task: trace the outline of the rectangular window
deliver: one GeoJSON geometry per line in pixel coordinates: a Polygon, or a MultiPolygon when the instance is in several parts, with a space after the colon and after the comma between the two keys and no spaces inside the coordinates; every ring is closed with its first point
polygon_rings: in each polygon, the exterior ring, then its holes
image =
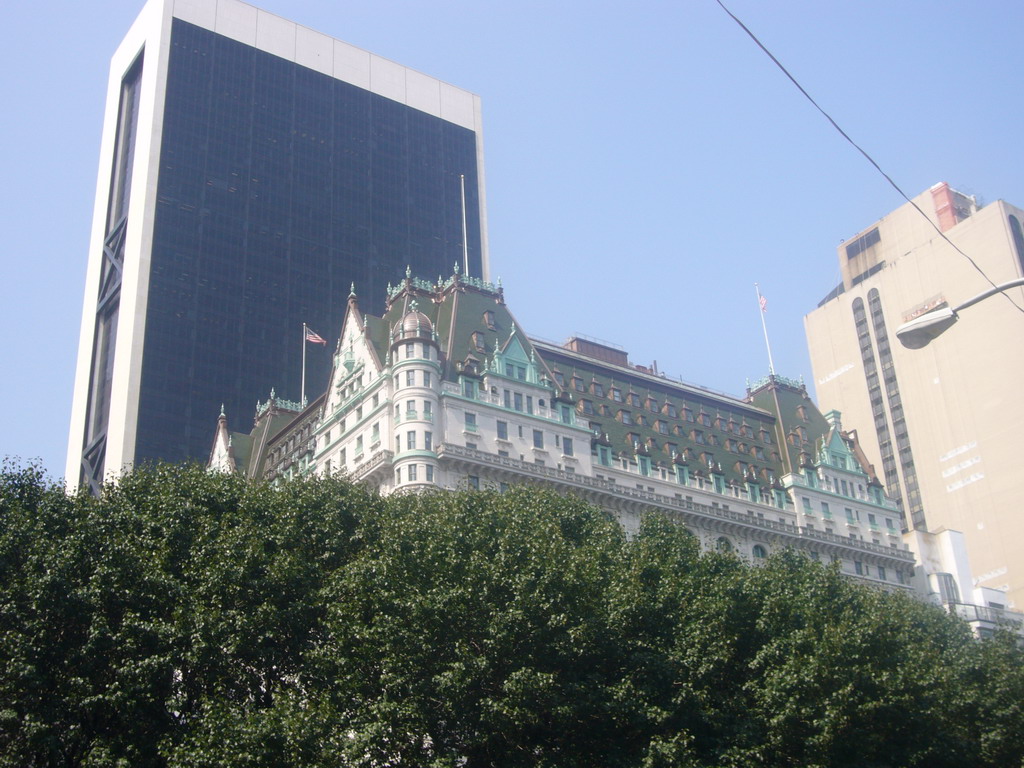
{"type": "Polygon", "coordinates": [[[416,446],[416,435],[415,431],[408,431],[407,434],[407,450],[415,450],[416,446]]]}
{"type": "Polygon", "coordinates": [[[533,397],[528,395],[526,398],[526,412],[531,415],[534,413],[533,404],[533,397]]]}
{"type": "Polygon", "coordinates": [[[357,456],[362,454],[363,450],[363,438],[361,435],[356,438],[355,447],[355,453],[357,456]]]}
{"type": "Polygon", "coordinates": [[[505,368],[505,373],[506,377],[510,378],[514,378],[515,372],[515,367],[510,363],[506,363],[505,368]]]}
{"type": "Polygon", "coordinates": [[[463,378],[462,383],[462,395],[469,398],[475,398],[476,394],[476,389],[475,382],[471,380],[463,378]]]}
{"type": "Polygon", "coordinates": [[[514,410],[521,412],[523,411],[523,394],[516,392],[518,393],[514,393],[514,400],[513,398],[514,406],[514,410]]]}
{"type": "Polygon", "coordinates": [[[405,357],[408,359],[414,356],[414,343],[405,343],[405,357]]]}
{"type": "Polygon", "coordinates": [[[828,502],[821,502],[822,515],[826,518],[831,518],[831,514],[829,508],[828,502]]]}
{"type": "Polygon", "coordinates": [[[339,453],[339,470],[345,467],[347,463],[346,456],[346,449],[342,449],[339,453]]]}
{"type": "Polygon", "coordinates": [[[806,497],[802,497],[802,502],[805,513],[811,514],[813,513],[811,500],[806,497]]]}
{"type": "Polygon", "coordinates": [[[434,482],[434,467],[428,463],[425,467],[425,476],[427,482],[434,482]]]}
{"type": "Polygon", "coordinates": [[[401,484],[402,480],[401,479],[402,474],[401,473],[401,468],[396,468],[395,473],[396,484],[401,484]]]}
{"type": "Polygon", "coordinates": [[[429,371],[423,371],[423,387],[431,387],[431,375],[429,371]]]}
{"type": "Polygon", "coordinates": [[[571,438],[565,437],[562,440],[562,451],[565,456],[574,456],[573,447],[573,442],[571,438]]]}
{"type": "Polygon", "coordinates": [[[475,432],[477,431],[477,422],[475,413],[465,412],[465,427],[466,431],[475,432]]]}
{"type": "Polygon", "coordinates": [[[496,423],[497,429],[497,436],[499,439],[506,440],[508,439],[508,426],[507,422],[498,420],[496,423]]]}
{"type": "Polygon", "coordinates": [[[855,573],[859,575],[864,575],[864,570],[863,565],[861,561],[855,561],[854,563],[855,569],[855,573]]]}
{"type": "Polygon", "coordinates": [[[511,392],[506,389],[503,392],[503,404],[506,409],[510,409],[512,407],[511,400],[511,392]]]}
{"type": "Polygon", "coordinates": [[[521,366],[517,366],[516,371],[516,378],[520,380],[526,380],[526,371],[525,367],[521,366]]]}
{"type": "Polygon", "coordinates": [[[424,400],[423,403],[423,411],[424,419],[429,421],[432,420],[432,405],[430,401],[424,400]]]}
{"type": "Polygon", "coordinates": [[[534,448],[543,449],[544,445],[544,438],[543,431],[534,429],[533,432],[533,444],[534,448]]]}
{"type": "Polygon", "coordinates": [[[406,403],[406,411],[408,418],[415,418],[415,400],[407,400],[406,403]]]}
{"type": "Polygon", "coordinates": [[[414,371],[406,371],[406,386],[414,386],[414,371]]]}
{"type": "Polygon", "coordinates": [[[426,431],[424,434],[424,449],[428,451],[432,451],[432,432],[426,431]]]}
{"type": "Polygon", "coordinates": [[[478,491],[480,487],[479,476],[468,476],[467,481],[470,488],[478,491]]]}
{"type": "Polygon", "coordinates": [[[885,567],[881,566],[878,566],[878,574],[880,579],[884,581],[887,580],[887,575],[885,567]]]}
{"type": "Polygon", "coordinates": [[[408,466],[408,478],[409,482],[415,482],[417,479],[417,465],[413,464],[408,466]]]}
{"type": "Polygon", "coordinates": [[[845,512],[848,523],[853,524],[856,522],[856,518],[855,518],[853,510],[849,508],[845,508],[845,512]]]}
{"type": "Polygon", "coordinates": [[[380,427],[379,422],[373,425],[371,433],[371,442],[375,444],[380,441],[380,427]]]}
{"type": "Polygon", "coordinates": [[[569,424],[572,423],[571,409],[569,405],[561,404],[559,407],[562,424],[563,423],[569,424]]]}

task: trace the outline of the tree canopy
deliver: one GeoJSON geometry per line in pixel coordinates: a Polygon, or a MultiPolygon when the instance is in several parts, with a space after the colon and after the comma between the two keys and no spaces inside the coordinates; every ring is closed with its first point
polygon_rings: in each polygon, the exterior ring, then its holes
{"type": "Polygon", "coordinates": [[[67,495],[33,469],[7,465],[0,476],[0,766],[879,766],[1007,766],[1024,765],[1024,654],[1012,635],[976,640],[958,619],[906,596],[865,588],[794,552],[780,552],[755,568],[727,553],[703,551],[689,532],[663,517],[650,515],[632,539],[606,514],[578,500],[535,488],[383,497],[338,478],[308,478],[274,486],[190,467],[164,466],[134,471],[96,497],[67,495]]]}

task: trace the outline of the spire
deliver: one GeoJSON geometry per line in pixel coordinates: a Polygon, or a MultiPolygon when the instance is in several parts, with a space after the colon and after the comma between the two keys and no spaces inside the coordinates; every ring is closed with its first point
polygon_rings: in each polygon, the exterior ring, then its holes
{"type": "Polygon", "coordinates": [[[357,296],[354,282],[352,282],[351,285],[350,290],[349,299],[353,299],[357,298],[357,296]]]}

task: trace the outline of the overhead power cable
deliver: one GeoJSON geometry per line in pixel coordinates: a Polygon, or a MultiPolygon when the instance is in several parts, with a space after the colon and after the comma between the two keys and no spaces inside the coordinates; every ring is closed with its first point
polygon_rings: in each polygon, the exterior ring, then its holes
{"type": "MultiPolygon", "coordinates": [[[[733,19],[754,42],[772,61],[804,96],[829,122],[842,137],[852,146],[878,171],[903,199],[907,201],[955,251],[964,257],[994,289],[998,287],[972,258],[949,239],[946,235],[935,223],[896,183],[864,149],[856,143],[820,105],[815,101],[807,91],[746,25],[723,4],[722,0],[716,0],[717,3],[728,16],[733,19]]],[[[1024,309],[1003,291],[999,292],[1016,308],[1024,314],[1024,309]]]]}

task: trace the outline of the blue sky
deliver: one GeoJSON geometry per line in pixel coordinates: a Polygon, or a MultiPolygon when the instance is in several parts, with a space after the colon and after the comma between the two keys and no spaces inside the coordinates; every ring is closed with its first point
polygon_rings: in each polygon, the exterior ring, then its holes
{"type": "MultiPolygon", "coordinates": [[[[768,372],[753,284],[758,281],[769,301],[768,324],[777,372],[811,380],[802,319],[839,280],[835,246],[902,203],[896,192],[814,110],[713,0],[615,3],[600,0],[514,3],[310,0],[262,0],[261,7],[481,95],[492,277],[501,276],[511,310],[532,334],[558,342],[577,331],[623,345],[635,363],[657,363],[667,374],[740,396],[747,381],[768,372]]],[[[139,0],[42,1],[0,5],[0,153],[4,280],[0,281],[0,397],[5,407],[0,454],[36,459],[56,478],[63,472],[108,59],[141,6],[139,0]]],[[[874,0],[850,2],[728,0],[729,5],[851,135],[912,197],[940,180],[983,199],[1024,204],[1021,149],[1024,5],[1008,0],[976,3],[874,0]]]]}

